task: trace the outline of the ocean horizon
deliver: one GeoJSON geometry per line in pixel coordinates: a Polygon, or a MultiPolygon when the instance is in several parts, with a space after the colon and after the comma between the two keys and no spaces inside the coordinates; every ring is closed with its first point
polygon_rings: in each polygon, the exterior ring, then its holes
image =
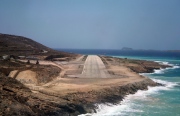
{"type": "Polygon", "coordinates": [[[96,113],[89,114],[83,114],[79,116],[83,116],[116,116],[168,116],[180,116],[180,83],[180,53],[160,51],[132,51],[110,50],[93,50],[73,49],[55,49],[57,50],[61,50],[67,52],[82,54],[89,55],[89,54],[100,55],[104,55],[116,57],[121,58],[135,59],[142,60],[147,60],[154,61],[159,63],[171,65],[173,67],[165,69],[154,70],[154,73],[147,73],[141,74],[151,79],[156,82],[163,84],[165,86],[152,87],[148,87],[148,90],[140,90],[138,91],[134,94],[127,95],[120,103],[115,105],[111,104],[96,104],[97,106],[96,113]]]}
{"type": "Polygon", "coordinates": [[[121,50],[105,49],[67,49],[57,48],[54,50],[62,51],[66,52],[79,54],[90,55],[99,55],[116,56],[127,56],[132,57],[130,56],[151,57],[169,57],[177,59],[180,59],[180,52],[174,52],[166,50],[121,50]]]}

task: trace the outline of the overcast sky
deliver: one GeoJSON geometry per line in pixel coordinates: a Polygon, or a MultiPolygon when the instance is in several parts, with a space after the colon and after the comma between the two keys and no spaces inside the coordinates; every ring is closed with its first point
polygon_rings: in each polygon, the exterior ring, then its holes
{"type": "Polygon", "coordinates": [[[0,33],[12,34],[24,36],[32,39],[52,48],[74,48],[97,49],[120,49],[123,47],[130,47],[136,49],[155,49],[159,50],[174,49],[180,49],[180,0],[0,0],[0,33]]]}

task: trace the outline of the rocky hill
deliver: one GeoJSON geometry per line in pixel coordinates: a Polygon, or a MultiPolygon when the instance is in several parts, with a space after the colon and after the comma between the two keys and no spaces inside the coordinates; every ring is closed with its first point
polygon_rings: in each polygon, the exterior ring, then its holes
{"type": "MultiPolygon", "coordinates": [[[[53,116],[69,116],[69,114],[72,114],[79,110],[81,107],[75,104],[71,103],[57,103],[61,100],[56,97],[50,96],[48,96],[44,94],[39,93],[39,94],[34,93],[28,88],[18,81],[12,78],[1,75],[1,72],[0,74],[0,116],[46,116],[44,115],[53,116]],[[52,98],[53,97],[53,99],[58,99],[55,103],[53,100],[52,102],[52,98]]],[[[84,113],[86,112],[81,112],[84,113]]]]}
{"type": "Polygon", "coordinates": [[[69,53],[56,51],[41,44],[31,39],[25,37],[12,35],[4,34],[0,34],[0,56],[5,55],[22,55],[20,56],[37,55],[46,56],[53,55],[57,55],[61,57],[67,57],[72,55],[74,55],[69,53]]]}

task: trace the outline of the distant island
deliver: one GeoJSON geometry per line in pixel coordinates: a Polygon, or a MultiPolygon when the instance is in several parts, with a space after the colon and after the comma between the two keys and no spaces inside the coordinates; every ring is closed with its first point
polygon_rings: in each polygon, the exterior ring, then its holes
{"type": "Polygon", "coordinates": [[[155,51],[168,52],[180,52],[180,50],[161,50],[147,49],[135,49],[128,47],[124,47],[120,50],[125,51],[134,51],[132,50],[137,51],[155,51]]]}
{"type": "Polygon", "coordinates": [[[120,50],[124,50],[127,51],[125,50],[130,51],[134,49],[128,47],[124,47],[120,50]]]}

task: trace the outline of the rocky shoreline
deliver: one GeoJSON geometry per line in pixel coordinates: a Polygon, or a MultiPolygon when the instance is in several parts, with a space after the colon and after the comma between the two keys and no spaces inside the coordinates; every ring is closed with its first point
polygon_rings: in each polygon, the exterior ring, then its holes
{"type": "Polygon", "coordinates": [[[144,60],[139,60],[124,58],[120,58],[108,56],[100,56],[100,57],[104,63],[105,65],[106,63],[107,69],[109,65],[113,65],[124,66],[130,69],[134,72],[139,73],[153,73],[155,69],[162,69],[172,67],[170,66],[165,64],[161,64],[157,62],[150,61],[144,60]]]}
{"type": "Polygon", "coordinates": [[[7,77],[1,77],[1,82],[0,93],[1,101],[0,99],[1,106],[0,115],[39,115],[37,116],[44,115],[55,115],[59,116],[62,115],[69,116],[67,115],[75,116],[80,114],[96,112],[96,105],[94,104],[111,103],[116,104],[123,100],[124,97],[129,94],[133,94],[139,90],[146,90],[148,86],[157,86],[158,84],[147,78],[139,82],[131,83],[124,86],[114,86],[100,90],[96,91],[97,90],[85,92],[77,92],[69,94],[65,96],[53,96],[46,95],[46,96],[46,99],[40,97],[39,95],[40,95],[44,96],[45,98],[45,95],[41,94],[41,93],[38,95],[33,93],[32,94],[31,90],[26,87],[17,81],[11,78],[7,77]],[[47,99],[56,99],[57,103],[47,99]],[[13,87],[9,87],[9,83],[11,86],[13,87]]]}
{"type": "MultiPolygon", "coordinates": [[[[147,90],[148,88],[148,86],[161,86],[160,84],[156,83],[151,80],[147,78],[145,80],[138,82],[132,83],[122,86],[116,86],[109,88],[104,89],[100,91],[93,91],[86,93],[76,94],[77,97],[78,95],[80,99],[82,95],[83,97],[84,95],[84,99],[78,102],[82,104],[80,105],[83,106],[83,113],[80,109],[79,112],[80,114],[87,113],[96,113],[97,106],[94,104],[106,104],[108,103],[113,104],[117,104],[121,102],[124,98],[127,95],[136,93],[139,90],[147,90]],[[92,96],[93,100],[91,101],[86,100],[87,96],[92,96]]],[[[66,98],[71,98],[71,96],[70,96],[66,98]]],[[[78,112],[78,109],[77,110],[78,112]]]]}
{"type": "Polygon", "coordinates": [[[1,73],[0,88],[0,98],[1,96],[0,105],[1,103],[0,110],[0,115],[39,115],[37,116],[44,115],[54,115],[61,116],[59,115],[68,116],[75,116],[81,114],[89,113],[93,113],[96,112],[95,108],[97,108],[95,104],[110,103],[115,104],[120,103],[126,95],[135,93],[139,90],[146,90],[148,86],[157,86],[161,85],[157,83],[146,77],[140,76],[142,78],[139,80],[131,83],[120,85],[122,84],[112,84],[109,86],[102,85],[102,86],[106,86],[99,89],[92,89],[84,91],[76,91],[68,93],[63,95],[49,92],[50,93],[41,91],[34,92],[13,78],[7,77],[1,73]]]}

